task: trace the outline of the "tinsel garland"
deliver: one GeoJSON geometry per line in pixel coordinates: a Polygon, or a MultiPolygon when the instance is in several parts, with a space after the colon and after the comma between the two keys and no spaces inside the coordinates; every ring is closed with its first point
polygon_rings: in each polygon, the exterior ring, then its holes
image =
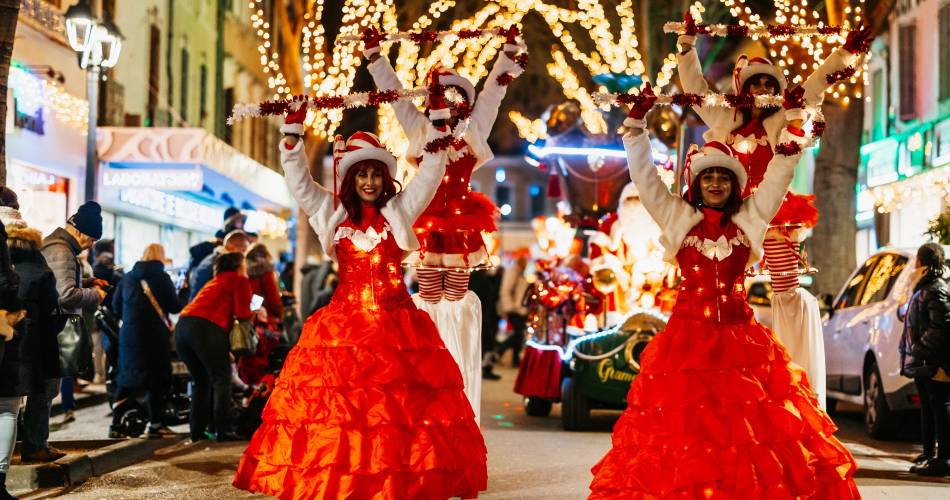
{"type": "MultiPolygon", "coordinates": [[[[670,105],[710,107],[747,108],[755,107],[763,108],[782,107],[785,98],[781,95],[764,95],[754,96],[747,94],[718,94],[712,93],[706,94],[674,93],[672,94],[657,94],[656,104],[663,105],[670,105]]],[[[622,105],[638,103],[642,99],[638,93],[612,93],[596,92],[591,95],[598,106],[609,105],[622,105]]]]}
{"type": "MultiPolygon", "coordinates": [[[[289,109],[296,109],[297,103],[306,101],[310,109],[346,109],[369,106],[377,106],[398,101],[407,100],[428,96],[430,89],[426,88],[416,88],[399,90],[381,90],[343,95],[317,96],[297,95],[287,99],[272,101],[265,101],[257,104],[241,103],[237,104],[233,107],[232,114],[227,120],[227,125],[232,125],[238,121],[250,117],[273,116],[284,115],[289,109]]],[[[446,98],[456,104],[460,119],[464,119],[471,114],[470,106],[459,96],[457,91],[440,86],[438,92],[444,92],[446,98]]]]}
{"type": "MultiPolygon", "coordinates": [[[[850,31],[842,26],[828,25],[804,25],[782,24],[765,24],[752,27],[733,24],[696,24],[697,34],[701,34],[720,37],[733,36],[762,36],[785,37],[793,36],[806,37],[819,36],[817,37],[826,37],[835,35],[844,36],[850,31]]],[[[685,22],[668,22],[664,24],[664,33],[685,34],[686,29],[685,22]]]]}
{"type": "Polygon", "coordinates": [[[775,146],[775,152],[782,155],[789,156],[797,154],[801,152],[802,146],[797,142],[792,141],[790,142],[782,143],[775,146]]]}
{"type": "Polygon", "coordinates": [[[435,153],[447,149],[453,145],[457,139],[454,135],[446,135],[428,142],[424,147],[424,151],[430,153],[435,153]]]}
{"type": "Polygon", "coordinates": [[[498,84],[505,87],[509,85],[514,80],[514,76],[510,73],[506,72],[498,76],[496,80],[498,84]]]}
{"type": "Polygon", "coordinates": [[[826,75],[826,80],[829,85],[831,85],[849,78],[855,75],[856,71],[855,66],[849,66],[839,70],[826,75]]]}
{"type": "MultiPolygon", "coordinates": [[[[509,28],[500,28],[480,30],[436,31],[413,31],[389,33],[382,33],[379,41],[406,42],[411,42],[419,44],[436,41],[442,41],[450,39],[473,39],[488,36],[508,37],[512,32],[516,37],[519,32],[517,26],[512,26],[509,28]]],[[[362,40],[362,37],[358,35],[350,35],[338,38],[339,41],[346,42],[358,42],[362,40]]]]}

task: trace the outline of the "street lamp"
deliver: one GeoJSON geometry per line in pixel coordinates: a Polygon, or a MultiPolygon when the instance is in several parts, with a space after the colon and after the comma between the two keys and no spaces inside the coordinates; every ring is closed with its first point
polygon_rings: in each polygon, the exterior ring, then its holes
{"type": "Polygon", "coordinates": [[[89,107],[88,119],[85,185],[85,201],[91,201],[96,199],[98,175],[98,164],[96,146],[96,138],[98,87],[102,68],[112,68],[117,63],[121,49],[122,36],[118,28],[110,18],[100,23],[92,13],[88,0],[79,0],[78,3],[68,8],[64,15],[67,39],[71,47],[77,52],[80,68],[87,70],[87,99],[89,107]]]}

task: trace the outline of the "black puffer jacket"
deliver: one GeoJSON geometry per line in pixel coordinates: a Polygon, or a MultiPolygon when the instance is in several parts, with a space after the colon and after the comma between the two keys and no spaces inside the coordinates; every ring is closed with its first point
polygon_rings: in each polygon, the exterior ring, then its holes
{"type": "MultiPolygon", "coordinates": [[[[0,308],[8,313],[12,313],[22,310],[22,304],[18,296],[19,278],[12,268],[7,247],[7,234],[4,225],[0,222],[0,308]]],[[[20,336],[19,332],[14,332],[13,338],[8,341],[0,336],[0,397],[13,397],[23,395],[18,391],[19,369],[19,351],[20,336]]]]}
{"type": "Polygon", "coordinates": [[[946,373],[950,374],[950,287],[945,279],[940,273],[930,272],[922,278],[915,287],[914,292],[908,304],[907,314],[903,333],[900,344],[902,374],[912,377],[936,373],[937,368],[943,368],[946,373]]]}

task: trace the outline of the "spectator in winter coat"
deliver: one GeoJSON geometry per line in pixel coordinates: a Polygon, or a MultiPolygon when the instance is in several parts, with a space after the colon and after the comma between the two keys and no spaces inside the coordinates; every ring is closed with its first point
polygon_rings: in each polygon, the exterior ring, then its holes
{"type": "Polygon", "coordinates": [[[334,290],[337,278],[333,260],[327,259],[320,261],[312,261],[308,260],[301,270],[302,275],[300,295],[301,312],[304,318],[308,318],[321,307],[328,304],[334,290]]]}
{"type": "Polygon", "coordinates": [[[482,375],[483,379],[494,380],[501,379],[500,375],[494,373],[493,368],[495,353],[495,341],[498,331],[499,318],[498,306],[504,269],[499,267],[494,267],[490,269],[480,269],[471,273],[469,287],[478,297],[480,301],[482,314],[481,333],[481,347],[483,355],[482,375]]]}
{"type": "Polygon", "coordinates": [[[213,252],[202,260],[192,273],[189,280],[190,286],[190,301],[193,301],[204,285],[212,279],[213,275],[213,264],[217,256],[223,253],[229,253],[234,252],[244,255],[247,251],[250,245],[250,239],[246,233],[240,230],[235,230],[226,235],[222,246],[215,248],[213,252]]]}
{"type": "Polygon", "coordinates": [[[505,318],[512,329],[513,333],[499,348],[498,353],[501,357],[508,348],[513,349],[512,366],[517,368],[520,364],[520,355],[525,339],[528,310],[523,304],[523,299],[529,284],[524,275],[527,265],[529,254],[528,249],[521,249],[516,253],[513,265],[505,269],[502,280],[499,301],[499,309],[503,318],[505,318]]]}
{"type": "Polygon", "coordinates": [[[928,243],[917,249],[916,264],[920,278],[909,301],[900,346],[902,374],[914,378],[921,401],[921,432],[923,453],[915,459],[911,472],[927,476],[950,476],[950,288],[947,281],[947,268],[943,248],[937,243],[928,243]]]}
{"type": "Polygon", "coordinates": [[[23,394],[18,386],[19,355],[18,350],[20,336],[12,329],[26,315],[18,296],[19,278],[12,268],[7,247],[7,236],[4,226],[0,223],[0,499],[12,498],[6,488],[6,477],[10,464],[16,439],[17,418],[20,400],[23,394]]]}
{"type": "Polygon", "coordinates": [[[192,292],[192,281],[193,273],[198,266],[210,255],[218,248],[222,245],[226,235],[235,230],[243,230],[247,217],[237,207],[230,207],[224,211],[223,218],[223,228],[217,231],[213,240],[201,242],[193,246],[189,249],[190,257],[189,265],[185,275],[186,279],[183,289],[187,291],[186,297],[190,300],[197,294],[197,290],[192,292]]]}
{"type": "Polygon", "coordinates": [[[194,387],[190,411],[190,423],[191,439],[195,441],[209,438],[205,433],[212,417],[212,407],[216,434],[212,436],[219,441],[240,439],[231,431],[231,374],[229,332],[235,319],[246,320],[251,319],[250,301],[252,296],[243,254],[229,251],[218,256],[214,264],[214,276],[182,312],[175,330],[175,339],[178,356],[186,365],[194,381],[194,387]]]}
{"type": "Polygon", "coordinates": [[[269,357],[272,350],[280,344],[280,337],[279,331],[283,310],[278,281],[273,259],[266,246],[261,243],[255,243],[246,254],[247,275],[251,286],[252,294],[263,297],[263,313],[259,314],[254,323],[258,334],[258,346],[254,354],[241,358],[237,365],[239,377],[246,385],[255,386],[267,372],[269,357]]]}
{"type": "Polygon", "coordinates": [[[165,270],[165,250],[160,244],[150,244],[146,248],[141,259],[120,282],[113,301],[113,309],[122,321],[119,336],[118,374],[113,409],[113,420],[109,434],[110,438],[125,437],[120,425],[120,418],[124,410],[143,391],[147,396],[147,412],[150,422],[149,437],[162,437],[173,433],[161,422],[165,409],[165,394],[171,381],[171,358],[172,328],[168,315],[180,312],[183,307],[179,302],[173,282],[165,270]]]}
{"type": "Polygon", "coordinates": [[[42,236],[38,230],[29,227],[19,213],[15,194],[4,186],[0,191],[0,219],[6,227],[11,260],[20,279],[18,295],[27,312],[27,319],[18,325],[19,339],[19,390],[28,396],[22,419],[23,426],[21,463],[49,462],[62,457],[66,454],[48,445],[50,410],[50,403],[59,390],[60,369],[57,336],[63,327],[61,316],[56,315],[59,298],[54,275],[41,252],[42,236]]]}

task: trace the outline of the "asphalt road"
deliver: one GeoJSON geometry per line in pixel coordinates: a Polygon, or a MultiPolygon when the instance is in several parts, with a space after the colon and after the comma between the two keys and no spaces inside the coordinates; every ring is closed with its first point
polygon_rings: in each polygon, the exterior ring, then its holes
{"type": "MultiPolygon", "coordinates": [[[[556,405],[551,417],[539,418],[525,416],[518,397],[511,391],[515,375],[514,370],[500,370],[504,380],[484,383],[482,425],[489,452],[489,490],[479,498],[490,499],[580,499],[586,497],[591,476],[589,470],[611,445],[609,431],[619,412],[595,413],[598,430],[589,432],[566,432],[560,429],[559,409],[556,405]]],[[[153,459],[95,478],[76,488],[39,491],[22,497],[28,499],[61,497],[71,499],[220,499],[256,497],[230,487],[238,456],[244,448],[243,443],[193,445],[184,443],[160,451],[153,459]]],[[[920,452],[912,433],[898,441],[884,442],[869,439],[862,430],[860,415],[855,407],[845,407],[834,417],[840,428],[839,435],[858,460],[860,467],[856,477],[862,496],[867,499],[950,499],[950,479],[919,478],[906,472],[910,464],[908,460],[920,452]]],[[[75,437],[95,431],[94,437],[102,436],[107,426],[103,406],[80,411],[78,422],[54,432],[54,437],[75,437]]]]}

